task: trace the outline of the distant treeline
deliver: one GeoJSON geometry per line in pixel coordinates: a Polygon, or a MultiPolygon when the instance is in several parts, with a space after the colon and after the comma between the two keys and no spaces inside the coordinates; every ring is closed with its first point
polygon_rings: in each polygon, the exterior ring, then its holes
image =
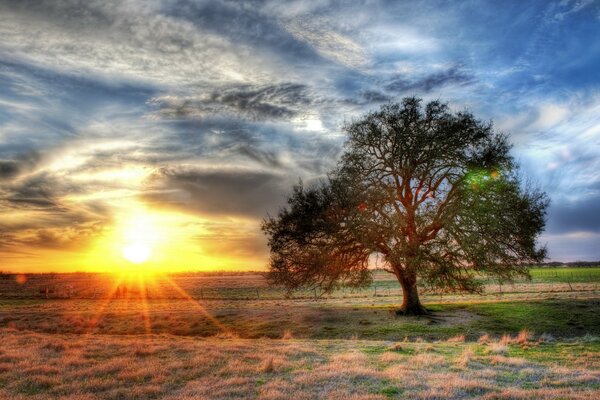
{"type": "Polygon", "coordinates": [[[551,262],[536,264],[530,267],[537,267],[541,268],[550,267],[592,267],[600,266],[600,261],[585,261],[565,262],[559,262],[555,261],[551,262]]]}

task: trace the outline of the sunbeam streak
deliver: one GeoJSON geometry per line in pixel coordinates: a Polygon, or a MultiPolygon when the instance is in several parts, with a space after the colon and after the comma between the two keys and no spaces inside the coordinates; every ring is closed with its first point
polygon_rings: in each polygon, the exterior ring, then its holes
{"type": "Polygon", "coordinates": [[[233,333],[230,329],[226,327],[206,310],[204,306],[191,296],[176,283],[167,275],[163,274],[164,279],[166,279],[169,284],[183,297],[191,303],[197,309],[215,326],[223,333],[229,334],[233,333]]]}

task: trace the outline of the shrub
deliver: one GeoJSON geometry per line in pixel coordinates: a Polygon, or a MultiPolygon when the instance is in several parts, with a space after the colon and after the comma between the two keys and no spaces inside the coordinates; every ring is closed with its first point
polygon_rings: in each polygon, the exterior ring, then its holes
{"type": "Polygon", "coordinates": [[[447,341],[449,343],[463,343],[465,340],[465,335],[459,335],[448,338],[447,341]]]}
{"type": "Polygon", "coordinates": [[[529,342],[532,337],[532,333],[525,329],[520,331],[516,338],[514,339],[514,343],[521,344],[521,345],[526,344],[529,342]]]}
{"type": "Polygon", "coordinates": [[[489,334],[485,333],[478,339],[478,343],[481,344],[486,344],[490,342],[491,340],[489,334]]]}

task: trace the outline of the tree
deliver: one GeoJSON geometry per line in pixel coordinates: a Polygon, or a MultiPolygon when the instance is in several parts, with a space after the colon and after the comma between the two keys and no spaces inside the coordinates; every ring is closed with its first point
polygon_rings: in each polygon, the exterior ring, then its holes
{"type": "Polygon", "coordinates": [[[494,132],[491,123],[482,122],[467,112],[452,113],[446,104],[434,101],[423,107],[419,98],[406,98],[400,103],[387,105],[346,126],[348,138],[339,164],[324,181],[306,188],[300,181],[288,199],[288,204],[274,217],[269,216],[263,222],[262,229],[268,237],[271,254],[268,276],[271,283],[284,285],[288,290],[317,285],[326,293],[342,285],[357,287],[369,285],[372,279],[369,267],[374,256],[381,260],[385,270],[395,275],[402,287],[403,299],[400,313],[419,315],[427,312],[420,302],[417,285],[454,291],[478,292],[482,290],[481,275],[492,275],[501,281],[510,281],[517,275],[528,276],[527,265],[545,259],[545,248],[536,247],[536,238],[543,231],[548,200],[545,193],[525,185],[509,152],[511,147],[505,135],[494,132]]]}

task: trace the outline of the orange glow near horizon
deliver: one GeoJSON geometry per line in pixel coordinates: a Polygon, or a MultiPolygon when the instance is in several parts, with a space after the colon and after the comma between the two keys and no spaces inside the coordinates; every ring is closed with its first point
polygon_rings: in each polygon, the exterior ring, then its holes
{"type": "Polygon", "coordinates": [[[51,248],[35,249],[38,253],[31,253],[12,264],[5,265],[2,269],[14,272],[101,272],[147,274],[189,271],[228,270],[259,269],[266,264],[261,254],[250,258],[247,254],[238,254],[233,251],[226,251],[228,241],[235,245],[240,236],[255,229],[257,222],[229,217],[224,221],[217,221],[173,210],[161,210],[151,209],[137,203],[123,201],[126,205],[115,211],[112,224],[105,226],[92,237],[85,245],[65,251],[51,248]],[[211,228],[216,225],[228,227],[218,229],[216,234],[211,228]]]}

